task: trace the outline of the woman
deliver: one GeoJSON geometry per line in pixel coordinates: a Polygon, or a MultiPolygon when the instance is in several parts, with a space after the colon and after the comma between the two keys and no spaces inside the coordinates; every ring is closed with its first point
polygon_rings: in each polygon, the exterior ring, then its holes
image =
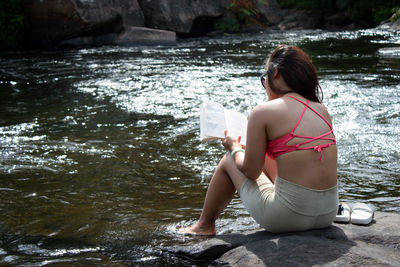
{"type": "Polygon", "coordinates": [[[249,116],[247,132],[247,142],[244,150],[238,141],[227,134],[222,144],[229,151],[221,160],[210,182],[200,218],[192,227],[181,229],[184,233],[216,235],[215,222],[218,216],[233,198],[237,190],[249,214],[263,227],[268,231],[277,233],[315,229],[330,226],[337,212],[338,204],[337,171],[337,153],[336,142],[329,113],[319,98],[322,93],[314,66],[308,56],[299,47],[280,45],[271,54],[265,66],[266,73],[261,77],[261,82],[268,95],[268,102],[254,108],[249,116]]]}

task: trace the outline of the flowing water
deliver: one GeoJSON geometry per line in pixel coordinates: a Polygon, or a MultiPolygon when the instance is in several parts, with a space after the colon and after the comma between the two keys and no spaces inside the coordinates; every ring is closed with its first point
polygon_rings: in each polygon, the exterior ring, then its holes
{"type": "MultiPolygon", "coordinates": [[[[174,47],[141,47],[131,48],[105,47],[81,50],[4,53],[0,54],[0,264],[26,266],[61,265],[91,266],[96,265],[181,265],[183,261],[163,252],[166,247],[191,241],[175,232],[179,227],[193,223],[199,216],[207,186],[214,169],[224,151],[219,142],[200,143],[199,138],[199,105],[206,97],[248,114],[253,107],[267,99],[259,79],[264,61],[271,49],[282,43],[298,45],[310,55],[318,71],[324,94],[324,102],[330,110],[338,140],[340,200],[366,202],[379,211],[400,212],[400,56],[377,53],[380,48],[400,46],[400,34],[374,30],[346,32],[303,31],[287,32],[267,32],[198,39],[182,40],[174,47]]],[[[218,233],[239,232],[257,227],[243,207],[239,199],[235,198],[217,222],[218,233]]]]}

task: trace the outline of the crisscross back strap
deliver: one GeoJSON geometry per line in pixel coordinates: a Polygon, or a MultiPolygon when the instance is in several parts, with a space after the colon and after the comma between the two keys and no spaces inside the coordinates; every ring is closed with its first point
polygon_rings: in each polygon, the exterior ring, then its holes
{"type": "Polygon", "coordinates": [[[313,108],[309,105],[310,100],[307,99],[307,103],[295,97],[291,96],[286,96],[293,99],[305,105],[305,108],[304,108],[302,113],[299,119],[294,128],[294,130],[296,129],[300,122],[303,117],[306,110],[308,108],[314,112],[316,114],[322,119],[323,119],[326,124],[328,125],[331,130],[333,129],[331,124],[320,114],[313,108]]]}
{"type": "Polygon", "coordinates": [[[331,146],[331,145],[336,144],[336,142],[335,138],[329,137],[325,137],[331,134],[333,134],[333,128],[331,124],[320,114],[313,108],[309,105],[310,100],[307,99],[307,103],[303,102],[303,101],[292,96],[287,96],[301,103],[305,106],[296,124],[293,129],[292,128],[291,134],[293,138],[296,137],[305,139],[309,139],[305,141],[295,145],[296,149],[299,150],[313,149],[321,154],[320,161],[322,158],[322,153],[323,149],[324,149],[331,146]],[[297,128],[301,121],[307,109],[308,108],[316,114],[329,126],[330,130],[330,131],[318,136],[307,136],[295,134],[294,132],[297,128]],[[312,142],[317,140],[327,140],[332,141],[331,143],[323,144],[315,146],[309,147],[299,147],[301,146],[312,142]]]}

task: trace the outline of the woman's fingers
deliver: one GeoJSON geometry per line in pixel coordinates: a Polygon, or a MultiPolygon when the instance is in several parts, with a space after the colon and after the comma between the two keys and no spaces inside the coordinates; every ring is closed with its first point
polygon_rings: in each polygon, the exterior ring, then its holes
{"type": "Polygon", "coordinates": [[[226,130],[224,131],[225,137],[222,141],[222,145],[227,149],[230,151],[233,150],[234,147],[240,147],[241,136],[235,138],[231,136],[229,136],[229,132],[226,130]]]}

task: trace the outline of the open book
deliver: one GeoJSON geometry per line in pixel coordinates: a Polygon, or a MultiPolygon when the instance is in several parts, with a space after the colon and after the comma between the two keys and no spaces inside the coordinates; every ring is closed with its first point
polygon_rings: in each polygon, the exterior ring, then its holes
{"type": "Polygon", "coordinates": [[[220,104],[209,100],[205,100],[201,105],[200,110],[200,137],[202,141],[212,140],[225,138],[224,130],[228,130],[229,135],[235,137],[241,136],[240,144],[246,145],[247,117],[243,114],[233,110],[226,109],[220,104]]]}

